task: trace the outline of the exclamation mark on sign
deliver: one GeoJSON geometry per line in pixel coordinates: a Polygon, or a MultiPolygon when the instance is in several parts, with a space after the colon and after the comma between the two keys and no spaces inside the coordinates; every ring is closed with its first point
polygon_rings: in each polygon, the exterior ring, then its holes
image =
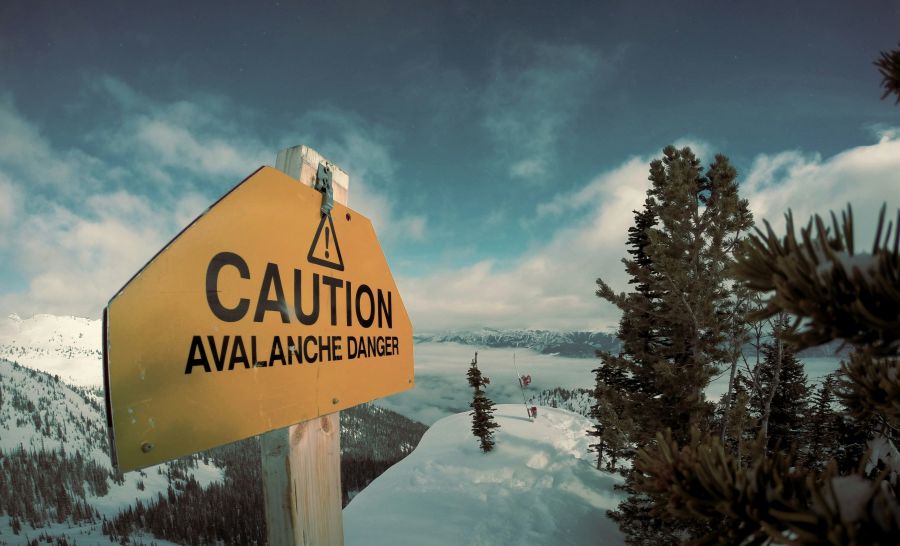
{"type": "Polygon", "coordinates": [[[330,235],[330,231],[329,227],[325,226],[325,239],[326,243],[325,258],[329,258],[329,252],[328,247],[329,249],[330,235]]]}

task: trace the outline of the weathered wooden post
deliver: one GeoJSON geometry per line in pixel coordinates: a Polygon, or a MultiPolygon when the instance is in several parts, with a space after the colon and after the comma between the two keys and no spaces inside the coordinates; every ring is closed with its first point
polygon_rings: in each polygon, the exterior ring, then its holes
{"type": "MultiPolygon", "coordinates": [[[[268,541],[271,546],[343,545],[341,477],[340,472],[340,426],[339,411],[316,419],[266,433],[261,436],[262,468],[268,541]]],[[[315,184],[318,165],[326,160],[308,146],[295,146],[278,152],[275,167],[312,188],[315,184]]],[[[333,165],[332,176],[335,201],[347,205],[349,176],[337,167],[333,165]]]]}

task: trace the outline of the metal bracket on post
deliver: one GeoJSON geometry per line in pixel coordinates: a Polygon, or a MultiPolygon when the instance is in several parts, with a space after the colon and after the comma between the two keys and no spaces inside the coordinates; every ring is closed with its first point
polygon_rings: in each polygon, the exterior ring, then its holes
{"type": "Polygon", "coordinates": [[[331,166],[323,160],[318,166],[314,188],[323,194],[321,210],[323,216],[329,215],[333,207],[333,195],[332,172],[331,166]]]}

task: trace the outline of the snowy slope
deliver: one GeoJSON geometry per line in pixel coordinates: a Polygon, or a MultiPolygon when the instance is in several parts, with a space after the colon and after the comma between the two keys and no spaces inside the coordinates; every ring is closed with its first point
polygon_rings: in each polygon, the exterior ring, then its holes
{"type": "Polygon", "coordinates": [[[68,383],[85,386],[102,386],[102,368],[101,337],[102,321],[68,316],[58,316],[42,314],[24,320],[15,314],[0,320],[0,357],[54,375],[58,375],[68,383]]]}
{"type": "MultiPolygon", "coordinates": [[[[158,465],[122,476],[113,471],[108,453],[108,441],[102,400],[94,393],[84,388],[68,385],[53,376],[0,359],[0,460],[39,461],[41,453],[49,454],[49,460],[70,463],[81,458],[100,473],[99,481],[104,483],[103,491],[96,491],[95,486],[81,488],[77,491],[61,483],[57,486],[74,502],[83,500],[101,517],[109,519],[139,500],[145,503],[168,491],[169,486],[181,487],[192,477],[202,488],[222,480],[222,469],[197,458],[158,465]]],[[[38,512],[43,512],[36,530],[29,528],[28,536],[35,539],[39,533],[75,538],[79,544],[109,544],[108,539],[100,540],[99,521],[67,521],[55,526],[57,507],[45,497],[37,497],[32,502],[38,512]]],[[[12,534],[8,512],[14,499],[22,493],[13,488],[0,496],[0,543],[25,544],[25,535],[12,534]]],[[[26,474],[17,477],[31,490],[35,490],[40,476],[26,474]]],[[[0,466],[0,485],[9,482],[8,468],[0,466]]],[[[57,468],[43,468],[36,462],[41,474],[56,472],[57,468]]]]}
{"type": "Polygon", "coordinates": [[[563,410],[541,407],[537,421],[531,422],[522,416],[521,405],[498,405],[495,417],[501,428],[495,430],[496,450],[487,454],[481,453],[471,432],[471,417],[464,412],[440,420],[431,427],[413,453],[383,474],[352,500],[344,511],[345,540],[348,546],[414,544],[421,546],[566,544],[571,545],[617,545],[625,543],[615,524],[605,516],[606,510],[614,508],[622,498],[612,487],[622,479],[595,469],[587,449],[589,442],[584,432],[592,425],[586,418],[563,410]]]}
{"type": "Polygon", "coordinates": [[[108,440],[102,400],[99,396],[82,388],[70,386],[52,376],[0,359],[0,395],[2,399],[0,406],[0,451],[8,452],[20,446],[27,451],[42,449],[56,452],[62,448],[73,453],[78,449],[87,458],[108,462],[108,440]]]}
{"type": "MultiPolygon", "coordinates": [[[[8,453],[20,447],[26,451],[64,451],[70,454],[79,453],[113,473],[108,448],[108,439],[102,399],[88,390],[69,385],[50,376],[0,359],[0,393],[2,400],[0,407],[0,453],[8,453]]],[[[168,480],[154,478],[169,467],[168,463],[147,468],[140,472],[128,473],[121,484],[110,481],[109,498],[96,497],[94,507],[109,506],[109,511],[99,510],[105,514],[114,515],[122,506],[137,499],[148,500],[165,491],[169,484],[168,480]],[[137,490],[137,482],[142,479],[142,474],[146,474],[144,491],[137,490]]],[[[189,471],[202,486],[221,480],[221,470],[197,460],[196,466],[189,471]]]]}

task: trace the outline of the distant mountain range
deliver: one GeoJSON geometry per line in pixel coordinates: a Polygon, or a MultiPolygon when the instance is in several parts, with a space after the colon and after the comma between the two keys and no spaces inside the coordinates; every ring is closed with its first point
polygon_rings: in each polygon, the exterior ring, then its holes
{"type": "MultiPolygon", "coordinates": [[[[501,348],[526,348],[544,354],[576,358],[594,358],[598,350],[607,351],[616,355],[621,349],[621,342],[615,335],[602,332],[580,331],[558,331],[517,329],[507,330],[485,328],[477,330],[457,330],[438,333],[423,333],[414,335],[415,343],[456,343],[478,347],[501,348]]],[[[806,358],[826,358],[845,357],[850,349],[846,347],[841,350],[841,341],[836,341],[800,351],[799,356],[806,358]]],[[[744,350],[746,355],[754,354],[754,348],[748,344],[744,350]]]]}
{"type": "Polygon", "coordinates": [[[457,343],[479,347],[502,348],[526,348],[542,354],[581,358],[594,358],[598,349],[618,354],[622,343],[613,335],[607,333],[584,331],[513,330],[503,330],[486,328],[478,330],[463,330],[429,334],[417,334],[413,337],[417,343],[427,342],[438,343],[457,343]]]}

